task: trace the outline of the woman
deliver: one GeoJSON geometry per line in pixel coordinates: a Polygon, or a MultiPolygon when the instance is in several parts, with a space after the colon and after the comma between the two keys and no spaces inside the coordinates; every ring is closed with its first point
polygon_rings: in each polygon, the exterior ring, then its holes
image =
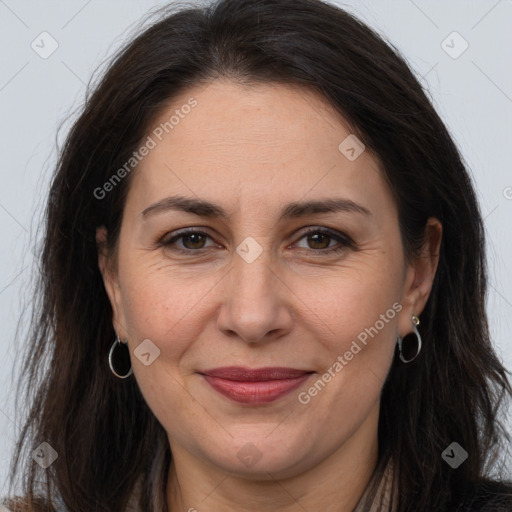
{"type": "Polygon", "coordinates": [[[437,511],[512,510],[512,484],[490,478],[510,440],[498,416],[512,389],[490,342],[485,311],[486,274],[483,225],[472,184],[451,137],[403,59],[373,31],[343,10],[316,0],[222,0],[208,7],[170,12],[129,44],[114,60],[69,133],[53,180],[48,203],[38,308],[27,366],[28,400],[34,400],[12,466],[23,479],[25,495],[5,501],[10,510],[181,511],[437,511]]]}

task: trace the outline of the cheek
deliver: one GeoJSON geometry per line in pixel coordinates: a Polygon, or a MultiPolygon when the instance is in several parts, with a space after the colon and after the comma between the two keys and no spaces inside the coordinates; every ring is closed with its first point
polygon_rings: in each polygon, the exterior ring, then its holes
{"type": "Polygon", "coordinates": [[[325,378],[332,393],[331,400],[323,401],[338,409],[347,407],[355,412],[377,399],[393,359],[396,340],[399,313],[402,309],[401,300],[401,267],[393,263],[394,258],[380,257],[375,252],[370,262],[358,263],[345,268],[327,281],[322,282],[324,293],[320,293],[322,287],[317,286],[311,288],[309,279],[303,281],[302,286],[294,289],[310,307],[307,325],[316,327],[310,333],[315,340],[315,345],[323,344],[317,360],[325,378]]]}
{"type": "Polygon", "coordinates": [[[390,365],[396,340],[398,312],[403,308],[394,295],[389,293],[377,293],[375,289],[358,286],[354,291],[346,290],[339,297],[319,304],[319,308],[324,308],[328,327],[319,329],[317,334],[328,332],[323,338],[329,357],[322,356],[323,371],[343,376],[344,385],[350,385],[352,395],[357,395],[358,391],[383,381],[390,365]]]}
{"type": "Polygon", "coordinates": [[[319,317],[326,319],[325,324],[317,329],[315,343],[318,348],[318,376],[298,398],[315,421],[325,424],[325,435],[335,438],[341,435],[346,439],[357,428],[379,401],[382,388],[393,359],[396,339],[398,313],[403,308],[396,298],[398,294],[391,287],[379,288],[383,284],[358,282],[354,287],[347,286],[316,303],[316,311],[319,317]]]}
{"type": "Polygon", "coordinates": [[[318,325],[318,331],[323,330],[326,338],[331,338],[336,346],[336,340],[345,342],[349,339],[355,339],[359,334],[377,323],[377,330],[387,334],[397,321],[397,314],[401,307],[393,305],[401,300],[401,268],[386,258],[378,258],[375,253],[366,261],[358,261],[354,259],[350,264],[323,275],[307,275],[295,281],[293,291],[308,308],[309,312],[304,311],[310,318],[309,325],[318,325]]]}
{"type": "Polygon", "coordinates": [[[199,320],[205,302],[208,298],[204,291],[210,288],[204,281],[184,284],[174,279],[170,279],[167,273],[159,269],[152,270],[140,265],[134,273],[126,275],[123,291],[123,302],[131,355],[133,372],[140,390],[146,402],[153,413],[163,425],[173,425],[173,433],[179,436],[186,436],[194,415],[198,414],[190,394],[183,391],[187,388],[186,378],[192,372],[183,366],[184,359],[204,328],[199,320]],[[149,339],[158,349],[158,356],[147,366],[137,356],[137,348],[142,346],[149,339]]]}
{"type": "MultiPolygon", "coordinates": [[[[126,250],[124,258],[119,261],[120,280],[122,284],[122,312],[129,339],[130,351],[133,355],[138,346],[147,338],[161,351],[154,365],[158,366],[164,360],[172,373],[172,366],[177,365],[193,339],[197,339],[201,327],[198,316],[208,298],[207,290],[213,285],[209,283],[211,276],[201,280],[195,279],[192,271],[182,273],[176,266],[172,266],[157,254],[140,253],[136,250],[126,250]]],[[[132,356],[134,373],[139,373],[141,378],[148,378],[144,366],[132,356]]]]}
{"type": "MultiPolygon", "coordinates": [[[[285,270],[281,277],[293,290],[289,297],[287,308],[296,314],[295,330],[305,330],[318,341],[324,339],[338,354],[349,350],[352,341],[358,339],[363,342],[368,328],[372,331],[376,323],[379,333],[385,336],[392,330],[395,320],[384,323],[380,319],[400,297],[400,268],[392,263],[394,254],[375,251],[338,268],[295,272],[285,270]]],[[[157,345],[168,360],[175,360],[181,357],[193,340],[199,339],[207,321],[212,320],[223,303],[223,296],[219,296],[218,291],[229,292],[220,278],[224,272],[198,272],[193,265],[173,265],[162,261],[161,257],[150,258],[143,256],[139,258],[126,258],[121,268],[123,287],[122,299],[125,323],[133,345],[149,338],[157,345]]],[[[369,335],[366,340],[373,340],[374,336],[369,335]]]]}

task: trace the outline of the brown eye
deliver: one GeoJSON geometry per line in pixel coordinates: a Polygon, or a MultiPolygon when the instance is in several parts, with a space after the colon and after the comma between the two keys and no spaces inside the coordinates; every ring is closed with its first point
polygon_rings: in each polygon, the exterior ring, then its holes
{"type": "Polygon", "coordinates": [[[204,235],[197,233],[190,233],[192,234],[182,235],[179,238],[183,239],[183,244],[186,248],[191,249],[198,249],[203,248],[205,240],[204,235]],[[185,242],[190,241],[190,244],[185,242]]]}
{"type": "Polygon", "coordinates": [[[332,238],[329,234],[319,232],[311,235],[307,235],[307,237],[310,241],[310,247],[313,249],[325,249],[329,247],[329,244],[332,238]]]}
{"type": "Polygon", "coordinates": [[[307,240],[307,247],[301,247],[301,249],[309,249],[321,255],[324,254],[336,253],[344,251],[348,248],[351,249],[356,249],[355,243],[347,236],[341,233],[334,233],[327,230],[315,229],[311,229],[304,233],[300,240],[305,239],[307,240]]]}
{"type": "Polygon", "coordinates": [[[202,249],[206,249],[210,247],[205,245],[207,239],[212,239],[207,233],[196,230],[190,230],[188,231],[183,231],[170,238],[167,236],[162,238],[159,242],[159,246],[167,248],[174,251],[185,253],[191,253],[196,252],[202,249]]]}

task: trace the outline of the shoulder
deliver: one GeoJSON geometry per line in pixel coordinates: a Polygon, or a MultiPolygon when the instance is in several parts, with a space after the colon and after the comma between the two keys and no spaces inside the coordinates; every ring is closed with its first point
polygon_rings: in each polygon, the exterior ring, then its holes
{"type": "Polygon", "coordinates": [[[457,509],[457,512],[508,512],[512,511],[512,482],[501,481],[486,480],[473,485],[471,491],[467,493],[457,509]]]}
{"type": "Polygon", "coordinates": [[[26,497],[17,496],[13,497],[5,498],[0,503],[0,512],[58,512],[53,505],[47,505],[47,503],[38,498],[30,499],[26,497]]]}

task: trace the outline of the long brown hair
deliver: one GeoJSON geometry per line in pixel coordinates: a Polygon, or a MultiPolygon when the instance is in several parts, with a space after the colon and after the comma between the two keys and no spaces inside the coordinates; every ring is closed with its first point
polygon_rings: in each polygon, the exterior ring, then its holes
{"type": "Polygon", "coordinates": [[[390,457],[398,470],[399,512],[452,511],[461,498],[500,469],[498,456],[510,445],[510,438],[500,420],[500,412],[512,393],[508,376],[490,342],[485,306],[487,281],[484,228],[471,179],[455,144],[415,76],[397,50],[348,12],[317,0],[220,0],[207,7],[160,11],[152,24],[116,55],[102,78],[92,90],[61,151],[45,210],[45,238],[20,391],[21,399],[31,406],[12,460],[11,489],[20,480],[22,498],[8,503],[15,510],[124,511],[136,490],[140,510],[159,512],[166,506],[154,500],[164,492],[155,486],[171,456],[163,428],[148,408],[134,379],[118,380],[109,370],[106,359],[113,340],[112,311],[97,264],[96,228],[104,225],[108,231],[108,249],[115,250],[131,173],[100,200],[94,192],[128,161],[147,134],[152,119],[176,95],[195,83],[224,77],[249,84],[259,82],[292,83],[315,89],[351,123],[354,132],[381,162],[397,204],[404,251],[410,258],[421,247],[427,218],[436,216],[444,227],[437,275],[419,327],[425,345],[419,358],[405,366],[395,359],[383,389],[379,425],[379,459],[373,485],[390,457]],[[467,460],[455,470],[443,461],[441,453],[455,440],[470,454],[467,460]],[[30,451],[47,441],[59,456],[46,470],[31,460],[30,451]]]}

